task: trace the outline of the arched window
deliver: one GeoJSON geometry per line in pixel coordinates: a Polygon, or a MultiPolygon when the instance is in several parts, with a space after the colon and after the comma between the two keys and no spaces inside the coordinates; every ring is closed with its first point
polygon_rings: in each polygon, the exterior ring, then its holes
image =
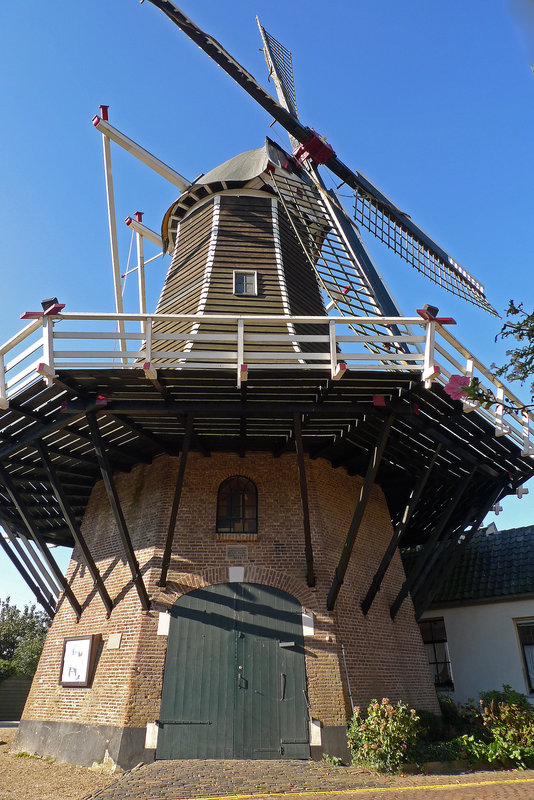
{"type": "Polygon", "coordinates": [[[217,518],[216,531],[221,534],[243,533],[253,534],[257,533],[257,490],[255,484],[247,478],[240,476],[233,476],[222,482],[219,488],[217,506],[217,518]]]}

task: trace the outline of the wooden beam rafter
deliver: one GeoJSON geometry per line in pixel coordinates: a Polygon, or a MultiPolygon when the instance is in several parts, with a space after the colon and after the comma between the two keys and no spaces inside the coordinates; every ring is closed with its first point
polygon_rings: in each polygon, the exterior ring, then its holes
{"type": "Polygon", "coordinates": [[[92,578],[96,589],[106,609],[108,619],[113,609],[113,603],[83,535],[67,496],[59,480],[46,445],[42,442],[37,442],[35,446],[49,477],[49,481],[66,523],[75,542],[82,554],[83,559],[92,578]]]}
{"type": "Polygon", "coordinates": [[[402,518],[396,527],[379,566],[373,578],[367,593],[361,604],[363,614],[367,615],[378,592],[404,532],[418,504],[437,459],[442,449],[442,445],[439,444],[431,460],[419,477],[413,489],[407,504],[402,518]]]}
{"type": "Polygon", "coordinates": [[[395,618],[404,600],[410,592],[415,591],[426,571],[426,567],[441,539],[451,518],[477,470],[476,464],[466,476],[462,476],[457,482],[453,495],[443,511],[435,528],[415,562],[414,566],[405,580],[390,608],[391,620],[395,618]]]}
{"type": "Polygon", "coordinates": [[[395,416],[392,412],[383,420],[368,466],[365,478],[349,529],[327,599],[327,611],[333,611],[337,597],[342,586],[352,551],[370,496],[380,465],[395,416]]]}
{"type": "Polygon", "coordinates": [[[105,488],[119,534],[125,555],[142,608],[146,611],[150,610],[150,601],[133,547],[118,495],[115,486],[112,472],[104,442],[101,435],[95,412],[88,412],[86,417],[105,488]]]}
{"type": "Polygon", "coordinates": [[[414,594],[413,599],[416,619],[419,619],[443,584],[460,558],[462,554],[474,535],[480,527],[485,517],[492,507],[505,493],[505,487],[501,484],[496,492],[488,489],[488,499],[472,523],[467,519],[460,532],[454,537],[454,541],[451,545],[454,549],[444,565],[442,558],[438,557],[434,562],[433,567],[429,572],[425,581],[414,594]],[[465,530],[469,525],[469,531],[465,530]]]}
{"type": "Polygon", "coordinates": [[[165,546],[163,555],[161,572],[158,585],[162,587],[166,586],[171,557],[175,526],[180,503],[187,461],[193,434],[193,420],[192,416],[188,416],[186,420],[184,437],[182,447],[177,477],[169,521],[165,546]]]}
{"type": "Polygon", "coordinates": [[[60,585],[78,620],[82,613],[82,608],[69,584],[49,550],[42,536],[28,511],[19,496],[19,493],[8,472],[4,465],[0,463],[0,479],[4,486],[17,512],[53,575],[60,585]]]}
{"type": "Polygon", "coordinates": [[[309,509],[308,493],[302,435],[301,419],[299,414],[294,414],[294,436],[297,459],[304,532],[307,584],[310,588],[315,586],[314,562],[309,509]]]}
{"type": "Polygon", "coordinates": [[[51,619],[54,617],[54,609],[47,598],[43,594],[40,589],[32,579],[27,571],[1,534],[0,535],[0,546],[4,551],[28,587],[33,593],[39,603],[51,619]]]}

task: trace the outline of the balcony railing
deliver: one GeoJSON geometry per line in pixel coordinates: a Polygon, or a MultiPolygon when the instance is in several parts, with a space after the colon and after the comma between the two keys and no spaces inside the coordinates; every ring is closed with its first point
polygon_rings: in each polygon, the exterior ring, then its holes
{"type": "Polygon", "coordinates": [[[189,315],[90,313],[68,312],[35,319],[0,347],[0,407],[7,408],[10,400],[41,375],[51,385],[58,371],[73,369],[139,370],[149,379],[157,379],[157,369],[196,370],[222,370],[234,372],[238,387],[255,370],[321,370],[334,380],[356,371],[408,371],[419,376],[428,389],[434,381],[445,385],[452,373],[478,378],[482,386],[492,391],[499,402],[488,410],[470,402],[463,403],[465,412],[476,410],[493,425],[497,436],[506,436],[519,445],[524,455],[534,455],[534,443],[531,433],[534,423],[534,416],[523,408],[524,404],[440,323],[418,317],[293,317],[266,315],[189,315]],[[369,325],[383,329],[394,325],[403,332],[389,335],[369,333],[369,325]],[[155,327],[185,327],[184,333],[156,332],[155,327]],[[366,350],[366,343],[383,346],[383,353],[366,350]],[[303,324],[313,326],[310,333],[299,333],[303,324]],[[504,415],[502,403],[517,410],[504,415]],[[221,330],[215,333],[213,323],[221,325],[221,330]],[[355,330],[368,328],[364,334],[355,330]]]}

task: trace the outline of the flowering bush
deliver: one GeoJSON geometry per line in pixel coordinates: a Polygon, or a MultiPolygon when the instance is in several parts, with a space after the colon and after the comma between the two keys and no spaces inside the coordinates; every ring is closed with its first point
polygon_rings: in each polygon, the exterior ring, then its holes
{"type": "Polygon", "coordinates": [[[419,718],[414,709],[410,709],[400,701],[394,706],[387,697],[380,702],[372,699],[365,716],[361,712],[360,708],[356,707],[348,729],[348,742],[352,755],[352,761],[380,772],[396,772],[402,763],[408,761],[413,753],[419,730],[419,718]]]}
{"type": "Polygon", "coordinates": [[[473,761],[480,760],[496,761],[506,766],[511,763],[517,767],[524,768],[534,763],[534,710],[525,696],[512,690],[510,686],[503,686],[503,691],[486,692],[480,702],[479,719],[482,725],[482,735],[465,735],[461,738],[466,757],[473,761]]]}

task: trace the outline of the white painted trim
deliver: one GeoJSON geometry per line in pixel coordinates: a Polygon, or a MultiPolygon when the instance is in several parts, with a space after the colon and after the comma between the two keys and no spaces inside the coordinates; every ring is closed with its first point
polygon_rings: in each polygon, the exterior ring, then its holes
{"type": "Polygon", "coordinates": [[[235,583],[233,582],[239,583],[244,581],[244,566],[230,566],[228,569],[228,579],[230,583],[235,583]]]}
{"type": "MultiPolygon", "coordinates": [[[[273,235],[276,263],[283,310],[285,315],[291,316],[287,286],[283,266],[283,262],[278,217],[278,200],[272,197],[271,201],[272,215],[273,235]]],[[[288,323],[287,327],[290,335],[296,335],[295,329],[293,323],[288,323]]],[[[294,352],[302,352],[300,347],[296,341],[292,341],[294,352]]]]}
{"type": "MultiPolygon", "coordinates": [[[[173,252],[165,278],[163,288],[165,287],[172,271],[175,263],[176,254],[176,250],[178,246],[180,233],[180,224],[178,224],[176,231],[176,235],[173,252]]],[[[156,314],[160,313],[158,310],[160,307],[161,298],[158,302],[156,309],[156,314]]],[[[163,297],[163,290],[161,295],[163,297]]]]}
{"type": "Polygon", "coordinates": [[[258,296],[258,275],[256,270],[241,269],[237,268],[233,270],[233,294],[239,297],[245,296],[243,297],[258,296]],[[242,275],[254,275],[254,291],[252,294],[244,292],[245,293],[236,293],[236,284],[235,280],[237,274],[242,275]]]}
{"type": "Polygon", "coordinates": [[[157,636],[168,636],[170,624],[171,615],[167,612],[159,612],[158,621],[157,636]]]}
{"type": "MultiPolygon", "coordinates": [[[[215,256],[218,233],[220,214],[220,194],[214,198],[213,205],[213,212],[211,232],[207,258],[204,273],[204,277],[197,310],[197,314],[204,313],[208,295],[211,277],[215,256]]],[[[200,322],[194,322],[190,333],[195,334],[199,332],[200,322]]],[[[184,348],[184,352],[190,352],[193,345],[193,341],[188,341],[184,348]]]]}
{"type": "Polygon", "coordinates": [[[157,745],[159,726],[155,723],[147,723],[146,727],[145,742],[145,749],[156,749],[157,745]]]}
{"type": "Polygon", "coordinates": [[[313,612],[302,609],[302,618],[303,636],[314,636],[314,616],[313,612]]]}
{"type": "Polygon", "coordinates": [[[322,725],[320,721],[315,719],[310,719],[309,725],[310,729],[310,746],[322,746],[322,725]]]}

